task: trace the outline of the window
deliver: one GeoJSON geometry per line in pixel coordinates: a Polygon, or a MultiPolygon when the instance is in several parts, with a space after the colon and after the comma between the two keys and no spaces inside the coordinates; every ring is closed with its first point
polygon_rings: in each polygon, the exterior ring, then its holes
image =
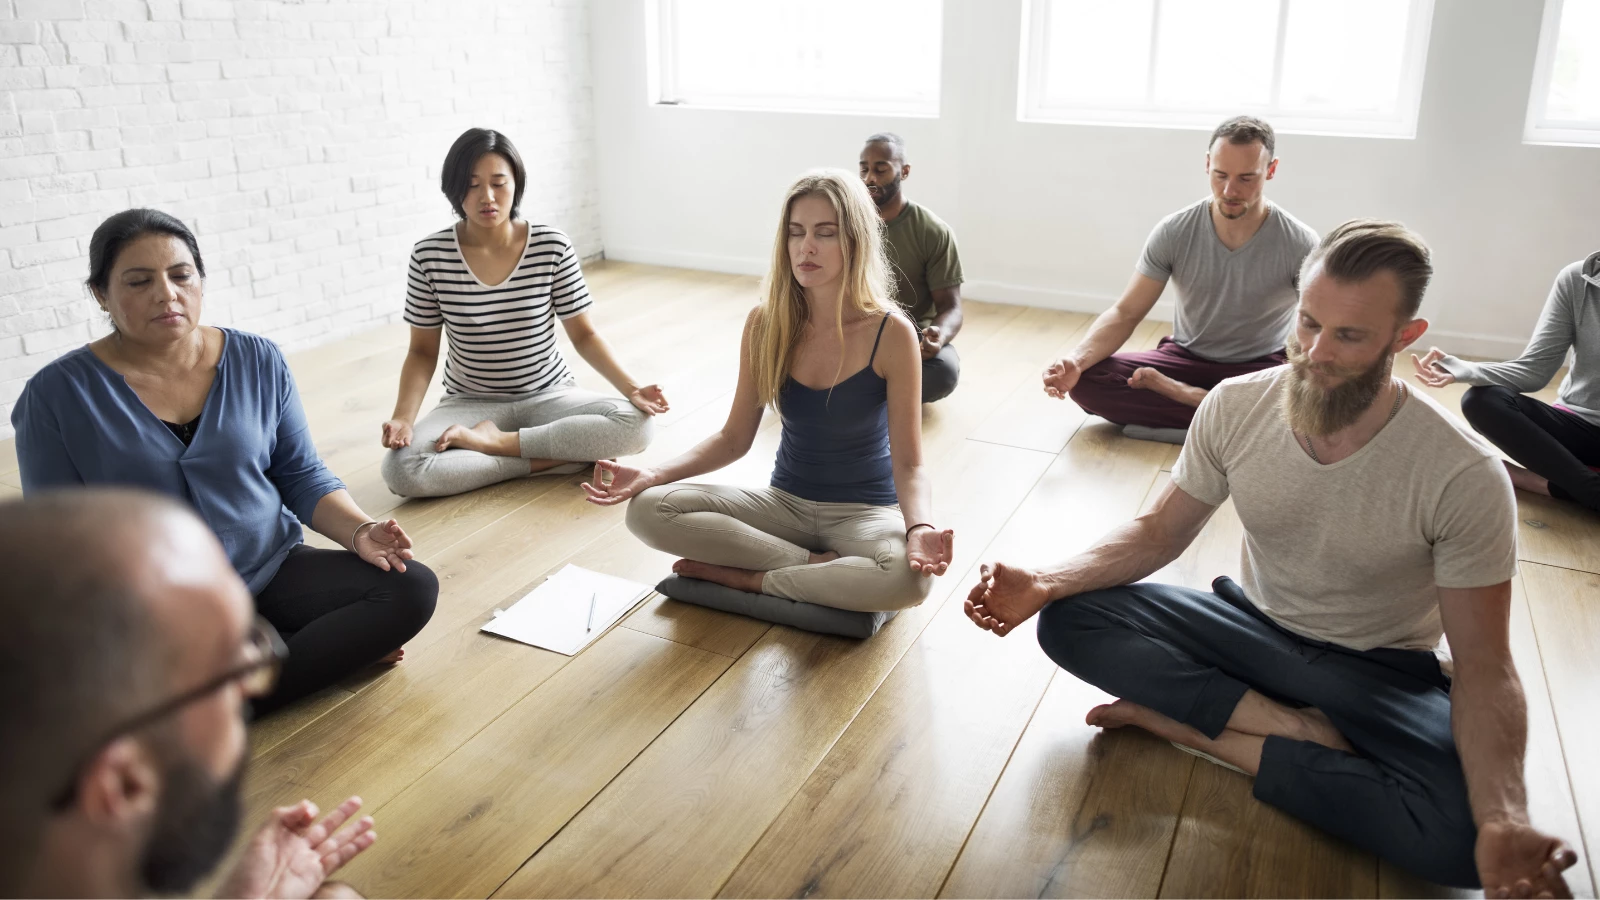
{"type": "Polygon", "coordinates": [[[942,22],[941,0],[810,0],[804,4],[757,0],[652,0],[645,5],[650,12],[652,101],[665,104],[742,109],[925,116],[938,116],[942,22]]]}
{"type": "Polygon", "coordinates": [[[1546,0],[1543,23],[1529,106],[1526,139],[1531,142],[1600,144],[1600,42],[1600,0],[1546,0]]]}
{"type": "Polygon", "coordinates": [[[1209,128],[1231,115],[1252,114],[1267,119],[1277,130],[1396,137],[1413,137],[1434,0],[1029,0],[1024,25],[1019,117],[1025,120],[1209,128]]]}

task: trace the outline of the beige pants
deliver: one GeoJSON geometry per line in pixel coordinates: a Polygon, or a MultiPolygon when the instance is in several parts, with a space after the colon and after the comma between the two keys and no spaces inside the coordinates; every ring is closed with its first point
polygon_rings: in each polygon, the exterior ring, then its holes
{"type": "Polygon", "coordinates": [[[898,508],[854,503],[828,503],[808,501],[774,488],[751,489],[727,486],[676,483],[652,488],[631,500],[627,516],[628,528],[649,547],[699,562],[765,572],[762,593],[797,601],[856,611],[888,611],[919,605],[931,589],[932,577],[913,572],[908,565],[903,518],[898,508]],[[837,551],[841,558],[817,565],[808,564],[809,552],[837,551]]]}

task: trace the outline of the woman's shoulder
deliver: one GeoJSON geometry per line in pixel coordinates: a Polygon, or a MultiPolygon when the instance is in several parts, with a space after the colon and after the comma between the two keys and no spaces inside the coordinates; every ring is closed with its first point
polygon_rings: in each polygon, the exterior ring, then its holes
{"type": "Polygon", "coordinates": [[[437,257],[448,254],[454,256],[457,252],[457,246],[455,238],[455,226],[452,225],[423,237],[414,243],[412,254],[413,259],[422,259],[430,257],[437,257]]]}
{"type": "Polygon", "coordinates": [[[221,357],[226,360],[239,360],[257,370],[278,370],[287,371],[287,360],[281,346],[274,341],[261,335],[229,328],[218,327],[225,341],[221,357]]]}
{"type": "Polygon", "coordinates": [[[40,368],[27,381],[23,390],[23,396],[44,394],[50,395],[102,376],[89,345],[83,345],[64,354],[40,368]]]}

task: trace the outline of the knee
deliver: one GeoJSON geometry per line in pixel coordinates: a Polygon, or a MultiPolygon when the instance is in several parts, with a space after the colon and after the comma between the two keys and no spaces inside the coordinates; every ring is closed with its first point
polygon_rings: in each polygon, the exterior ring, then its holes
{"type": "Polygon", "coordinates": [[[1068,392],[1068,396],[1076,403],[1087,410],[1106,398],[1107,394],[1121,387],[1126,388],[1126,378],[1118,375],[1111,358],[1095,364],[1081,373],[1077,382],[1068,392]]]}
{"type": "Polygon", "coordinates": [[[407,561],[405,572],[391,572],[389,582],[390,587],[387,605],[395,631],[404,633],[397,643],[402,643],[422,630],[435,612],[439,590],[438,576],[427,565],[415,560],[407,561]]]}
{"type": "Polygon", "coordinates": [[[638,454],[645,450],[653,438],[655,425],[654,417],[635,407],[630,403],[624,403],[613,418],[628,428],[628,438],[618,452],[621,456],[638,454]]]}
{"type": "Polygon", "coordinates": [[[1514,403],[1517,393],[1506,387],[1495,385],[1482,385],[1469,388],[1462,397],[1460,405],[1463,416],[1475,430],[1482,432],[1485,426],[1492,427],[1514,403]]]}
{"type": "Polygon", "coordinates": [[[921,604],[931,591],[935,576],[924,575],[911,569],[905,544],[901,541],[888,541],[886,547],[878,553],[875,561],[881,574],[874,584],[873,606],[883,610],[895,610],[913,607],[921,604]]]}
{"type": "Polygon", "coordinates": [[[654,547],[653,536],[667,519],[666,502],[671,486],[656,486],[648,489],[632,498],[628,503],[625,519],[626,525],[630,532],[650,546],[654,547]]]}
{"type": "Polygon", "coordinates": [[[424,477],[425,459],[421,451],[414,444],[408,447],[386,451],[379,470],[387,488],[398,496],[411,498],[431,496],[432,492],[424,477]]]}
{"type": "Polygon", "coordinates": [[[948,346],[939,354],[923,363],[923,402],[932,402],[942,399],[952,393],[958,383],[960,373],[959,360],[952,351],[948,346]]]}
{"type": "Polygon", "coordinates": [[[1106,642],[1101,639],[1107,623],[1100,605],[1108,599],[1106,591],[1096,591],[1059,600],[1048,604],[1039,614],[1036,629],[1037,640],[1045,654],[1063,669],[1086,681],[1096,683],[1094,676],[1098,668],[1096,657],[1106,649],[1106,642]]]}

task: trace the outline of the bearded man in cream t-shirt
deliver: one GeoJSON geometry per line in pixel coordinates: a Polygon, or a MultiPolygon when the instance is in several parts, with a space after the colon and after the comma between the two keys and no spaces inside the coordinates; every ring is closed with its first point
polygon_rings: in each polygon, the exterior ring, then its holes
{"type": "Polygon", "coordinates": [[[1577,861],[1571,848],[1530,824],[1523,780],[1527,711],[1509,645],[1510,580],[1516,572],[1515,505],[1509,480],[1494,451],[1438,406],[1391,376],[1394,357],[1428,328],[1417,315],[1432,270],[1427,247],[1398,223],[1355,220],[1333,230],[1305,261],[1288,365],[1222,381],[1200,404],[1171,483],[1151,511],[1111,532],[1094,547],[1050,570],[987,564],[965,607],[974,623],[1003,636],[1038,612],[1038,641],[1065,670],[1121,699],[1089,711],[1087,723],[1107,728],[1138,726],[1187,751],[1254,777],[1255,797],[1434,882],[1484,889],[1488,896],[1570,896],[1561,873],[1577,861]],[[1218,577],[1211,592],[1139,581],[1179,557],[1229,495],[1244,527],[1241,584],[1218,577]]]}

